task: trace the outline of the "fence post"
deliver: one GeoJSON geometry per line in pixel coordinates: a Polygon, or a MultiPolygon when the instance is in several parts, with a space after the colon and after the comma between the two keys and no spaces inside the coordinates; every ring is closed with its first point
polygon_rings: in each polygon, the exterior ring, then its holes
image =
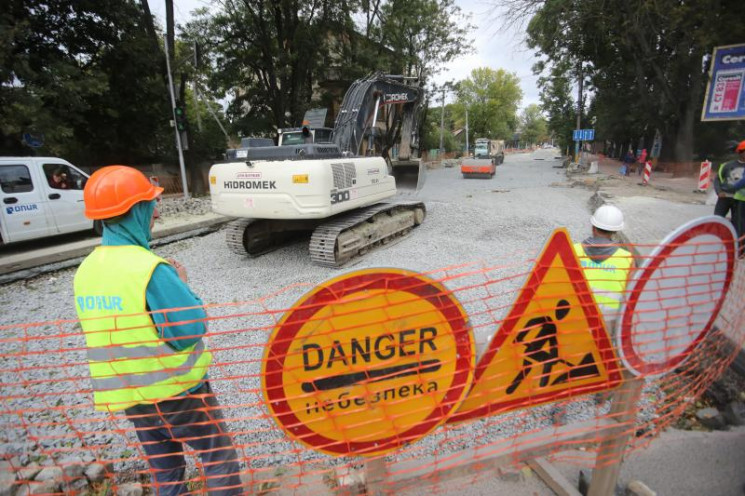
{"type": "Polygon", "coordinates": [[[601,442],[596,458],[595,466],[589,489],[588,496],[606,496],[614,493],[621,469],[623,455],[627,442],[635,433],[634,425],[636,420],[637,405],[643,389],[644,381],[624,370],[624,381],[619,389],[614,392],[611,406],[608,417],[627,427],[622,432],[615,434],[601,442]]]}
{"type": "Polygon", "coordinates": [[[371,459],[365,459],[364,466],[366,494],[370,496],[379,496],[385,494],[384,487],[386,473],[385,456],[379,456],[371,459]]]}

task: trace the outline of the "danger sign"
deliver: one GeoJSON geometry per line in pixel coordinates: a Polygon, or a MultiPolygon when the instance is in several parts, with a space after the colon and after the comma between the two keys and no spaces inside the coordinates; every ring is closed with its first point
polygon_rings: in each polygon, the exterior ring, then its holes
{"type": "Polygon", "coordinates": [[[471,382],[474,365],[473,339],[464,310],[454,296],[440,284],[420,274],[398,269],[368,269],[350,273],[325,282],[300,299],[282,318],[273,331],[265,353],[263,376],[263,390],[267,404],[276,421],[293,438],[318,450],[337,455],[368,455],[382,453],[419,439],[438,426],[460,405],[471,382]]]}
{"type": "Polygon", "coordinates": [[[462,405],[449,421],[454,422],[486,416],[613,387],[621,381],[618,363],[601,317],[565,229],[558,229],[553,234],[536,263],[510,312],[495,335],[477,366],[473,385],[462,405]]]}

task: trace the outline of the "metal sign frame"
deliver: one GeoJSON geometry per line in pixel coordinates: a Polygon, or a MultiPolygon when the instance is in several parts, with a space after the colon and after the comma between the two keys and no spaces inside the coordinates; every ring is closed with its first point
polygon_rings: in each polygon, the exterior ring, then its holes
{"type": "MultiPolygon", "coordinates": [[[[635,375],[647,377],[662,375],[683,363],[707,334],[719,314],[732,281],[737,247],[736,235],[730,223],[719,216],[707,216],[689,222],[670,233],[654,250],[637,272],[627,288],[628,299],[622,311],[620,330],[616,335],[616,348],[626,368],[635,375]],[[703,275],[692,269],[683,257],[691,256],[684,253],[686,244],[700,236],[717,237],[726,248],[726,270],[719,299],[712,309],[710,318],[696,333],[690,316],[682,316],[678,319],[688,321],[688,329],[680,325],[668,325],[668,317],[662,330],[649,330],[656,323],[652,314],[657,311],[666,312],[676,308],[683,309],[702,306],[702,301],[691,301],[691,298],[703,299],[706,295],[698,289],[694,294],[671,295],[663,300],[659,300],[660,288],[651,289],[652,298],[645,298],[646,287],[657,280],[678,281],[674,288],[665,288],[666,292],[703,283],[691,282],[691,278],[704,277],[709,281],[713,275],[710,271],[703,271],[703,275]],[[659,346],[682,338],[695,333],[684,349],[671,355],[667,353],[664,360],[651,359],[644,349],[644,345],[659,346]],[[653,277],[658,270],[664,270],[667,259],[672,260],[668,273],[657,277],[653,277]],[[640,343],[635,343],[636,336],[642,336],[640,343]],[[680,278],[685,278],[685,286],[678,282],[680,278]],[[640,332],[639,326],[648,328],[640,332]],[[672,275],[676,268],[680,273],[672,275]],[[652,307],[655,302],[659,309],[652,307]],[[634,320],[638,315],[639,321],[634,320]]],[[[707,250],[697,255],[720,255],[721,251],[715,251],[709,246],[707,250]]],[[[697,243],[710,245],[711,241],[703,240],[697,243]]]]}

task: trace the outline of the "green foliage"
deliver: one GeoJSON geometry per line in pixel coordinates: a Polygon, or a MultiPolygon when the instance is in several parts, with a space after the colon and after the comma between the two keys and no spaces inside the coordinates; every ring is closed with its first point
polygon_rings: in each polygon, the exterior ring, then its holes
{"type": "Polygon", "coordinates": [[[541,110],[539,106],[535,104],[531,104],[524,109],[520,117],[521,140],[525,141],[529,144],[539,144],[548,140],[548,128],[546,118],[541,114],[541,110]]]}
{"type": "Polygon", "coordinates": [[[381,34],[378,42],[391,48],[401,59],[403,74],[416,77],[423,83],[429,80],[430,76],[441,71],[445,64],[455,58],[472,50],[471,43],[466,37],[467,33],[473,29],[465,20],[461,10],[453,0],[388,0],[381,5],[377,32],[381,34]]]}
{"type": "Polygon", "coordinates": [[[482,137],[496,139],[512,139],[513,134],[517,127],[517,109],[522,98],[522,91],[519,85],[519,80],[516,74],[507,72],[502,69],[495,70],[488,68],[477,68],[472,71],[470,77],[457,83],[457,101],[454,107],[454,115],[459,127],[465,127],[465,113],[468,108],[469,126],[471,136],[475,138],[482,137]]]}
{"type": "MultiPolygon", "coordinates": [[[[547,115],[547,130],[554,135],[558,141],[560,147],[564,149],[572,143],[572,137],[576,124],[575,104],[571,94],[572,86],[568,64],[564,60],[552,65],[548,75],[540,77],[538,83],[540,89],[540,97],[542,109],[547,115]]],[[[536,68],[540,72],[542,65],[538,64],[536,68]]]]}
{"type": "MultiPolygon", "coordinates": [[[[547,0],[539,5],[528,26],[528,45],[543,57],[536,70],[545,74],[539,83],[546,97],[542,100],[548,115],[551,129],[563,136],[558,123],[567,121],[567,109],[557,104],[556,97],[562,93],[568,95],[564,83],[558,79],[561,73],[575,82],[582,77],[594,99],[590,107],[589,119],[597,124],[597,137],[618,143],[635,144],[640,137],[649,138],[657,128],[663,133],[663,159],[692,160],[694,150],[702,148],[696,142],[697,130],[708,124],[698,123],[707,75],[702,60],[716,46],[742,42],[745,37],[745,24],[731,20],[731,13],[741,10],[741,0],[703,0],[692,2],[677,0],[613,0],[602,2],[587,0],[547,0]]],[[[531,0],[519,0],[511,3],[512,13],[524,12],[537,5],[531,0]]]]}
{"type": "MultiPolygon", "coordinates": [[[[435,107],[428,110],[422,129],[420,140],[422,150],[426,150],[439,149],[440,147],[441,125],[440,127],[442,107],[435,107]]],[[[444,151],[449,152],[458,151],[464,148],[465,144],[465,137],[461,140],[452,135],[455,124],[453,120],[454,110],[454,105],[446,105],[442,130],[442,142],[444,151]]]]}
{"type": "Polygon", "coordinates": [[[160,56],[147,32],[142,11],[134,1],[110,0],[85,1],[65,0],[9,0],[0,18],[0,153],[34,153],[21,142],[24,132],[44,134],[45,143],[38,153],[63,156],[81,165],[145,161],[161,153],[160,139],[167,124],[167,103],[160,56]]]}

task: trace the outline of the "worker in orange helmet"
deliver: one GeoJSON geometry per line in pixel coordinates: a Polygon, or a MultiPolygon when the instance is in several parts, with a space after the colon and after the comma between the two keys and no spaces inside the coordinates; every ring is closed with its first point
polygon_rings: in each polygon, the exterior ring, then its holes
{"type": "Polygon", "coordinates": [[[85,213],[88,218],[103,221],[102,243],[84,260],[75,274],[74,289],[76,309],[85,337],[94,397],[94,409],[110,412],[123,412],[134,425],[136,434],[142,445],[154,479],[153,493],[168,496],[186,493],[184,443],[188,444],[201,458],[208,494],[226,496],[242,493],[237,454],[223,420],[219,405],[208,381],[207,373],[212,357],[202,339],[206,331],[206,314],[201,300],[188,288],[186,269],[173,260],[163,259],[149,249],[153,226],[158,214],[156,202],[164,189],[153,185],[138,169],[114,164],[96,171],[88,180],[84,189],[85,213]]]}
{"type": "MultiPolygon", "coordinates": [[[[731,221],[733,224],[739,240],[739,251],[741,258],[745,253],[745,144],[745,139],[737,144],[734,151],[738,155],[737,159],[728,162],[721,165],[717,176],[720,192],[720,200],[722,200],[721,196],[732,195],[731,206],[732,212],[731,221]]],[[[719,210],[715,208],[715,214],[720,214],[719,210]]],[[[726,215],[726,210],[723,210],[722,216],[726,215]]]]}

